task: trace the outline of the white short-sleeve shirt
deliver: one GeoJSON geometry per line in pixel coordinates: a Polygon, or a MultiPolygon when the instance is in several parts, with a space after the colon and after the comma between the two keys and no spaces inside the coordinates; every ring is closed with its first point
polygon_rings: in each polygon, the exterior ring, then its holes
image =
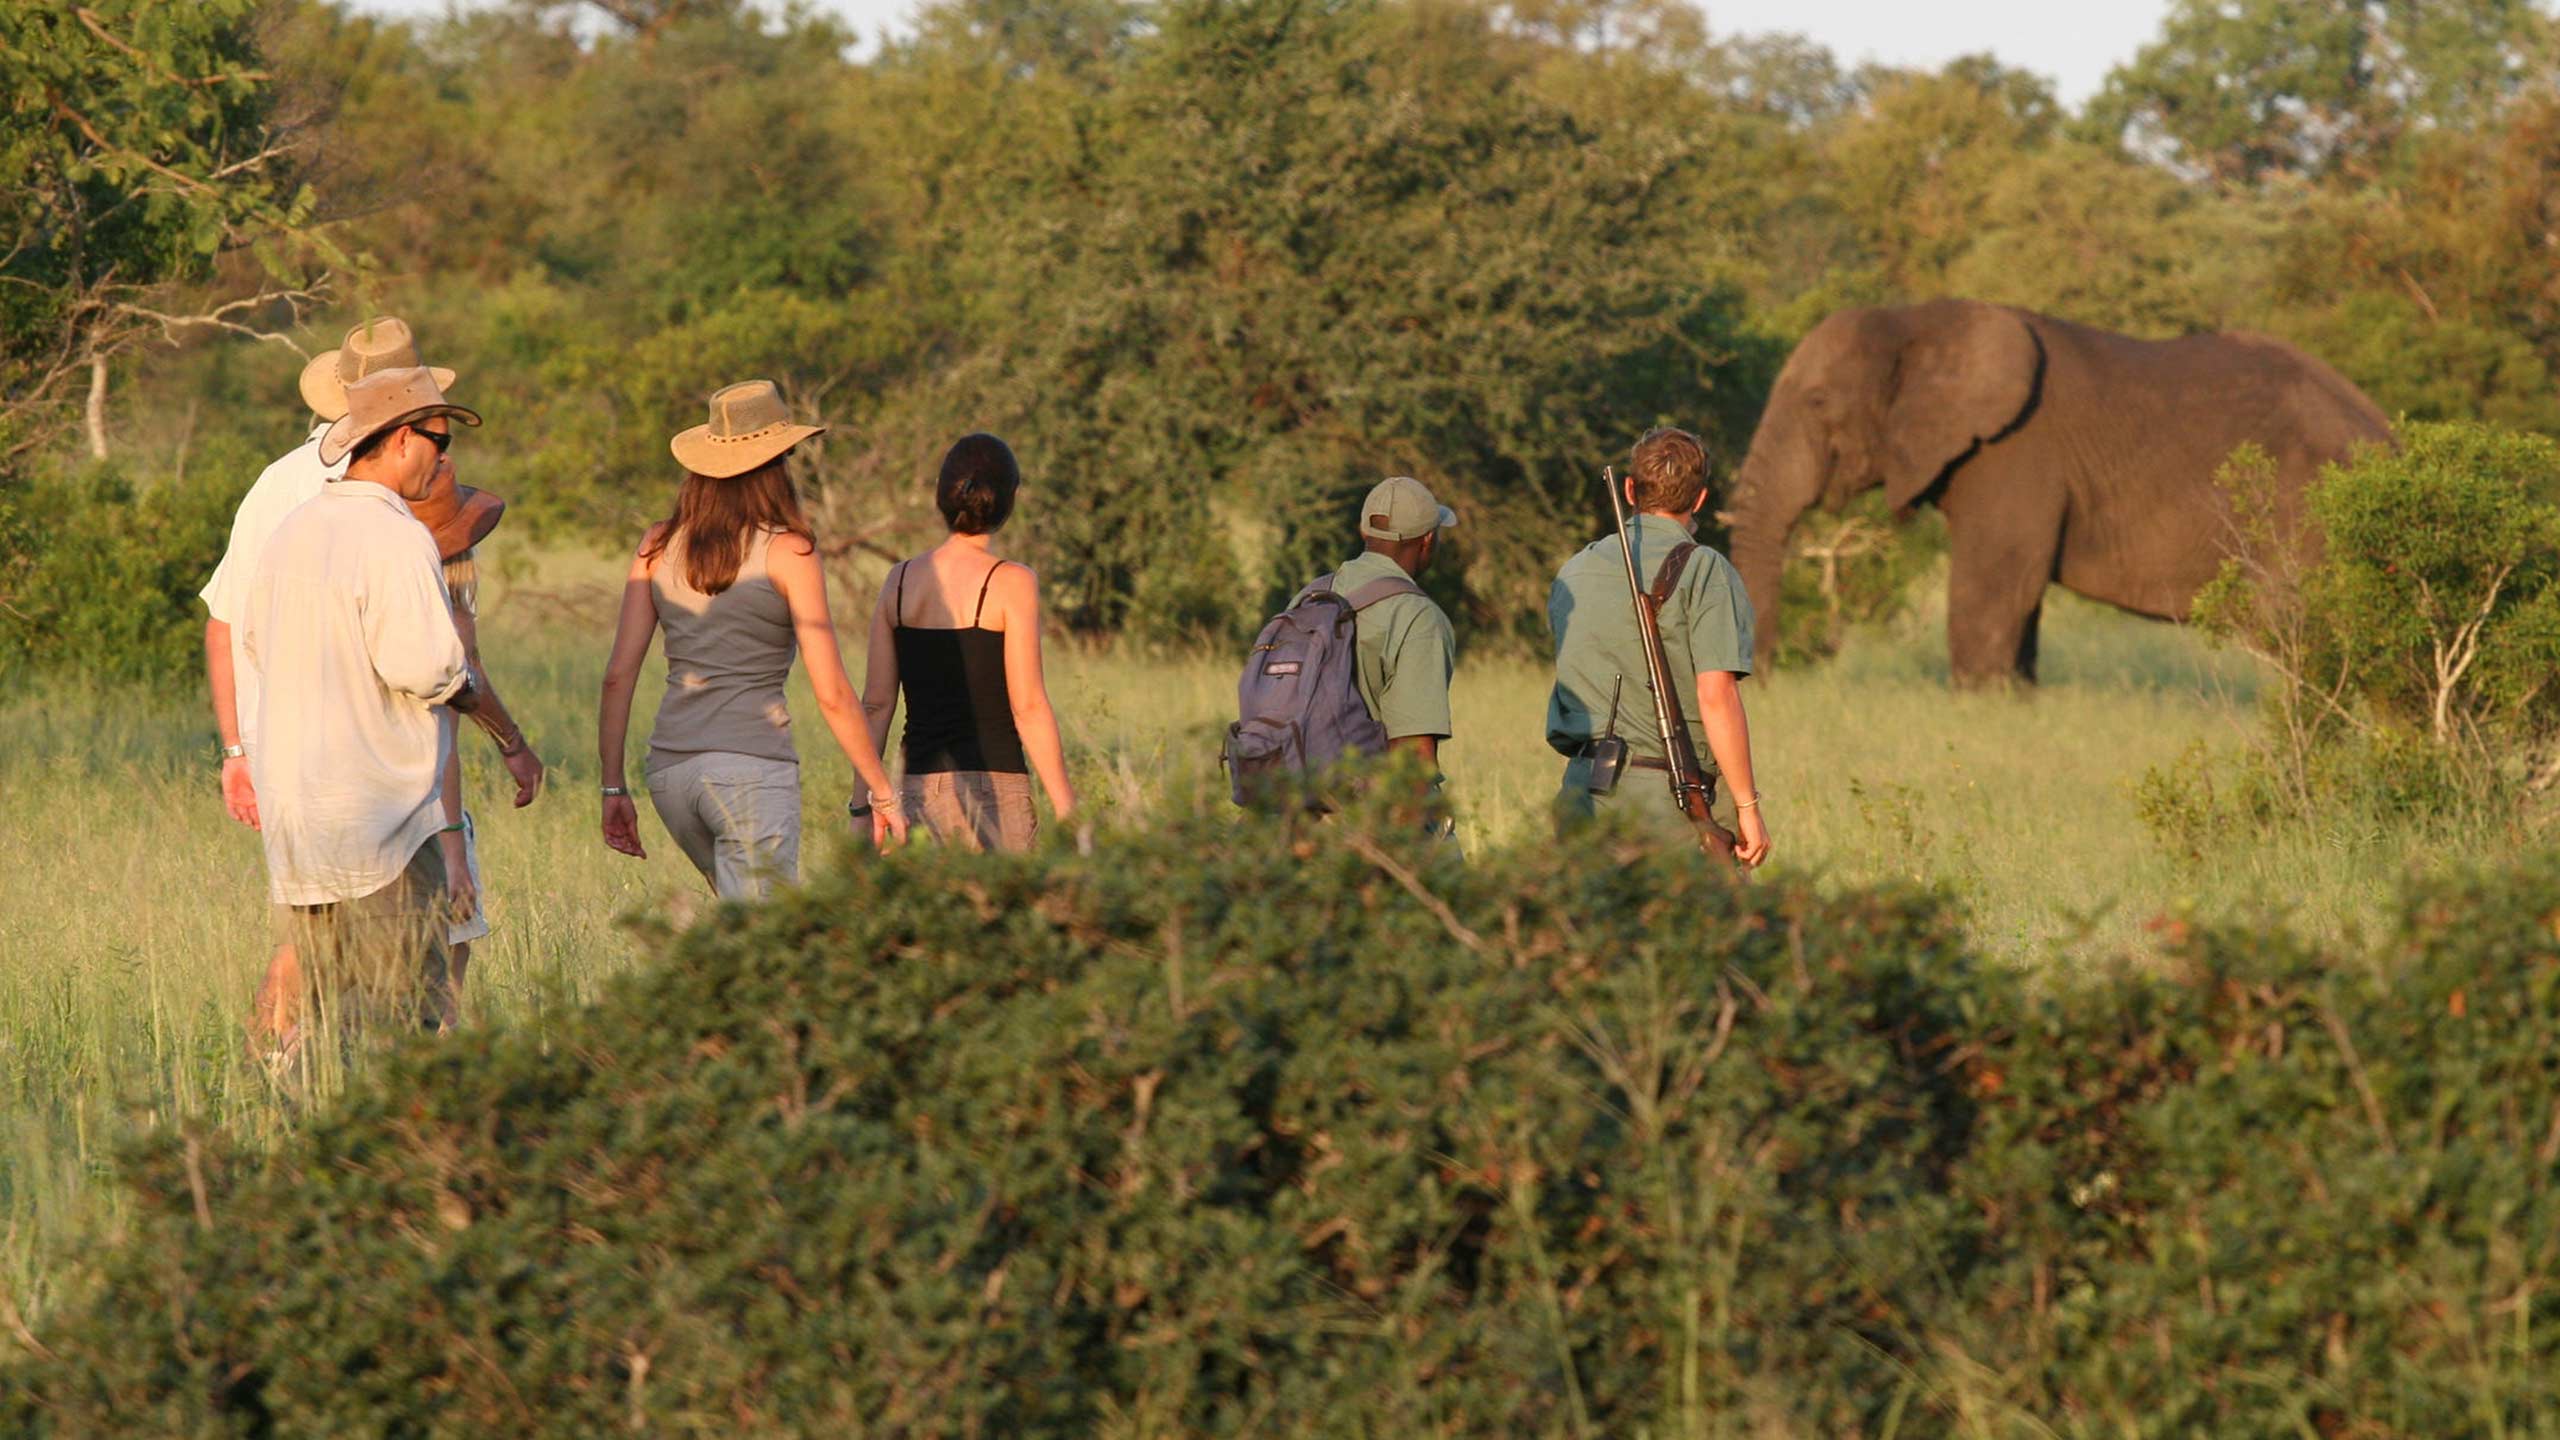
{"type": "Polygon", "coordinates": [[[369,481],[341,479],[284,518],[262,553],[239,631],[248,667],[259,680],[258,747],[250,755],[273,899],[280,904],[310,905],[357,899],[389,885],[443,825],[439,787],[451,740],[435,709],[463,686],[468,671],[433,540],[394,491],[369,481]]]}
{"type": "Polygon", "coordinates": [[[345,461],[325,467],[318,457],[319,440],[329,427],[325,422],[314,426],[304,443],[267,466],[239,504],[222,561],[200,592],[211,618],[230,626],[237,725],[242,744],[254,749],[259,698],[257,677],[244,660],[241,629],[248,600],[254,589],[260,553],[289,513],[321,493],[326,483],[344,473],[345,461]]]}

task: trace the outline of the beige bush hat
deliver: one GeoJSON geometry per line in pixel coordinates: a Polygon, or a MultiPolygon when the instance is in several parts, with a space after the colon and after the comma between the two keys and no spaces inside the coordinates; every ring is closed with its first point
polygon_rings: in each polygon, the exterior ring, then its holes
{"type": "Polygon", "coordinates": [[[1365,537],[1396,541],[1414,539],[1438,529],[1457,525],[1456,513],[1439,503],[1425,485],[1411,477],[1399,476],[1386,479],[1370,491],[1362,507],[1360,533],[1365,537]],[[1374,522],[1383,518],[1383,527],[1374,522]]]}
{"type": "Polygon", "coordinates": [[[728,478],[753,470],[812,436],[823,433],[827,426],[793,424],[787,407],[773,381],[753,380],[721,388],[709,398],[709,423],[682,431],[670,440],[671,453],[689,472],[710,478],[728,478]]]}
{"type": "Polygon", "coordinates": [[[324,465],[334,465],[370,436],[399,426],[443,415],[469,427],[481,424],[478,414],[445,401],[434,371],[415,366],[378,371],[346,388],[347,413],[334,422],[320,440],[319,458],[324,465]]]}
{"type": "MultiPolygon", "coordinates": [[[[348,413],[346,388],[369,375],[384,370],[420,366],[413,334],[404,321],[388,316],[371,319],[349,330],[341,347],[317,356],[306,365],[299,379],[300,393],[313,412],[323,420],[336,421],[348,413]]],[[[450,368],[430,367],[439,391],[451,388],[456,375],[450,368]]]]}

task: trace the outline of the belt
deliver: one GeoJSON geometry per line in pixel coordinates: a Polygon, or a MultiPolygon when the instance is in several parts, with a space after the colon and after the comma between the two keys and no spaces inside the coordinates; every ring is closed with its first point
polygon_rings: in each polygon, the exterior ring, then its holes
{"type": "MultiPolygon", "coordinates": [[[[1670,769],[1668,761],[1662,757],[1630,754],[1623,762],[1627,767],[1669,773],[1670,769]]],[[[1574,753],[1574,758],[1587,759],[1592,757],[1591,745],[1587,742],[1574,753]]]]}

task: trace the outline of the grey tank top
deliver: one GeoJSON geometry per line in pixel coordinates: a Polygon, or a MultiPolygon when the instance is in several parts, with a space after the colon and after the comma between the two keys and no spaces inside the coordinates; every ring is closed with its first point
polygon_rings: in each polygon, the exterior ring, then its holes
{"type": "Polygon", "coordinates": [[[735,581],[718,595],[706,595],[686,582],[684,544],[672,543],[653,565],[651,584],[657,617],[664,632],[668,684],[650,739],[650,757],[726,753],[797,762],[784,687],[797,650],[787,602],[773,584],[766,566],[772,531],[752,536],[735,581]]]}

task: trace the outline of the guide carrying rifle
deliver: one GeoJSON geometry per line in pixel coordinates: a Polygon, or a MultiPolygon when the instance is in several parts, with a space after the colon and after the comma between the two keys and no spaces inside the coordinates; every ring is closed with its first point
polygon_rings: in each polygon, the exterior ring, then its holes
{"type": "Polygon", "coordinates": [[[1751,671],[1752,611],[1738,575],[1723,556],[1694,540],[1693,524],[1707,503],[1705,447],[1687,431],[1654,430],[1635,446],[1627,478],[1605,471],[1617,524],[1613,533],[1588,545],[1562,565],[1550,593],[1549,622],[1555,640],[1556,678],[1548,710],[1548,741],[1567,761],[1555,805],[1560,830],[1605,813],[1626,816],[1672,843],[1694,846],[1713,859],[1757,866],[1769,852],[1739,684],[1751,671]],[[1630,769],[1661,772],[1665,786],[1622,784],[1630,769]],[[1719,780],[1730,792],[1729,820],[1717,815],[1719,780]]]}
{"type": "MultiPolygon", "coordinates": [[[[1661,764],[1673,804],[1692,825],[1701,851],[1713,860],[1731,863],[1737,859],[1736,837],[1713,817],[1714,781],[1703,774],[1685,718],[1680,714],[1659,627],[1659,613],[1696,547],[1694,542],[1675,548],[1665,559],[1650,589],[1639,577],[1628,513],[1613,467],[1604,467],[1604,486],[1609,492],[1619,545],[1659,734],[1665,743],[1661,764]]],[[[1595,742],[1595,779],[1612,784],[1627,758],[1625,740],[1610,734],[1595,742]]]]}

